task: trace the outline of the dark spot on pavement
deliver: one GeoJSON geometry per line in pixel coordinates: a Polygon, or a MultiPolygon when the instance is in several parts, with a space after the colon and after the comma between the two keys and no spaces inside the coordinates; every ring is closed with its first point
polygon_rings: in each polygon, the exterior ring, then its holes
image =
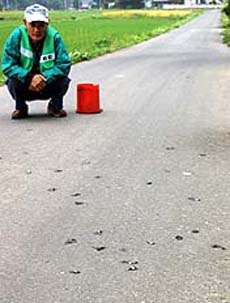
{"type": "Polygon", "coordinates": [[[127,249],[125,248],[120,248],[119,251],[123,252],[127,252],[127,249]]]}
{"type": "Polygon", "coordinates": [[[138,269],[138,267],[134,265],[133,265],[129,267],[128,270],[129,271],[137,271],[138,269]]]}
{"type": "Polygon", "coordinates": [[[188,196],[188,200],[196,202],[194,201],[201,201],[201,199],[199,198],[194,197],[190,196],[189,198],[188,196]]]}
{"type": "Polygon", "coordinates": [[[90,165],[92,163],[88,160],[83,160],[82,163],[82,165],[90,165]]]}
{"type": "Polygon", "coordinates": [[[27,131],[31,131],[34,130],[30,128],[28,129],[27,130],[27,131]]]}
{"type": "Polygon", "coordinates": [[[199,155],[200,157],[204,157],[208,155],[204,153],[200,153],[199,155]]]}
{"type": "Polygon", "coordinates": [[[94,177],[97,179],[99,179],[103,177],[99,175],[98,175],[94,177]]]}
{"type": "Polygon", "coordinates": [[[72,270],[68,272],[71,274],[77,275],[81,273],[79,270],[72,270]]]}
{"type": "Polygon", "coordinates": [[[76,201],[75,204],[76,205],[78,206],[86,204],[84,202],[76,201]]]}
{"type": "Polygon", "coordinates": [[[167,147],[166,146],[166,150],[170,151],[175,150],[175,147],[171,146],[167,147]]]}
{"type": "Polygon", "coordinates": [[[102,251],[103,250],[107,248],[105,246],[93,247],[95,246],[91,247],[98,251],[102,251]]]}
{"type": "Polygon", "coordinates": [[[70,239],[68,239],[65,243],[65,245],[76,244],[77,242],[78,241],[74,238],[70,239]]]}
{"type": "Polygon", "coordinates": [[[150,185],[152,185],[153,182],[151,181],[149,181],[145,184],[150,185]]]}
{"type": "Polygon", "coordinates": [[[78,192],[70,195],[73,197],[76,197],[81,195],[82,194],[78,192]]]}
{"type": "Polygon", "coordinates": [[[96,235],[102,235],[103,231],[102,230],[98,230],[93,233],[96,235]]]}
{"type": "Polygon", "coordinates": [[[53,188],[49,188],[48,191],[51,192],[55,192],[57,190],[54,186],[53,188]]]}
{"type": "Polygon", "coordinates": [[[167,169],[164,169],[165,174],[166,173],[170,173],[171,171],[167,169]]]}
{"type": "Polygon", "coordinates": [[[226,250],[226,248],[220,245],[216,244],[212,245],[212,248],[217,249],[226,250]]]}
{"type": "Polygon", "coordinates": [[[153,245],[157,244],[153,241],[151,241],[147,240],[146,243],[153,246],[153,245]]]}
{"type": "Polygon", "coordinates": [[[197,234],[199,233],[199,230],[195,229],[197,230],[192,230],[192,233],[197,234]]]}
{"type": "Polygon", "coordinates": [[[124,260],[120,262],[123,264],[133,265],[137,265],[138,263],[138,261],[136,260],[132,261],[128,260],[124,260]]]}
{"type": "Polygon", "coordinates": [[[183,240],[183,237],[179,235],[178,234],[175,238],[176,240],[181,241],[183,240]]]}
{"type": "Polygon", "coordinates": [[[64,171],[61,169],[57,169],[53,171],[56,173],[59,173],[64,171]]]}

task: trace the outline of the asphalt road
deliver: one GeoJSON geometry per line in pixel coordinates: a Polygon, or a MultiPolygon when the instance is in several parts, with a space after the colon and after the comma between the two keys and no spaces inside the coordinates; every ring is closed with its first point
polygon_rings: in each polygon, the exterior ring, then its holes
{"type": "Polygon", "coordinates": [[[0,89],[0,221],[1,226],[0,269],[0,303],[165,303],[225,303],[230,302],[230,147],[230,50],[221,43],[219,12],[214,10],[208,12],[182,27],[145,43],[77,65],[72,68],[72,85],[65,100],[68,117],[64,119],[53,119],[46,116],[46,102],[33,102],[30,106],[31,118],[21,121],[11,121],[10,116],[13,105],[5,88],[0,89]],[[91,82],[100,83],[103,113],[95,115],[75,115],[76,83],[91,82]]]}

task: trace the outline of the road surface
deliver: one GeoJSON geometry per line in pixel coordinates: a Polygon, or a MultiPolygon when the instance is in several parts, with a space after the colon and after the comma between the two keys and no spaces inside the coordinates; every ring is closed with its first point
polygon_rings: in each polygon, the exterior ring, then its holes
{"type": "Polygon", "coordinates": [[[7,303],[219,303],[230,303],[230,170],[230,50],[221,43],[220,14],[219,10],[211,10],[180,28],[144,43],[72,67],[72,84],[65,101],[68,119],[53,119],[46,116],[46,102],[33,102],[30,106],[31,118],[20,121],[9,120],[13,105],[5,88],[0,88],[0,172],[0,222],[1,226],[0,269],[0,303],[7,303]],[[91,82],[100,84],[103,113],[95,115],[75,115],[76,83],[91,82]]]}

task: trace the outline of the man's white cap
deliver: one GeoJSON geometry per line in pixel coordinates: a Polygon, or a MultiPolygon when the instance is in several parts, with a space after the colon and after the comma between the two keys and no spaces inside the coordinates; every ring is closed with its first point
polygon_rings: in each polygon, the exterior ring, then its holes
{"type": "Polygon", "coordinates": [[[33,4],[35,5],[28,6],[25,10],[24,14],[24,18],[27,22],[32,23],[30,22],[41,21],[47,23],[48,23],[48,9],[45,7],[38,4],[33,4]]]}

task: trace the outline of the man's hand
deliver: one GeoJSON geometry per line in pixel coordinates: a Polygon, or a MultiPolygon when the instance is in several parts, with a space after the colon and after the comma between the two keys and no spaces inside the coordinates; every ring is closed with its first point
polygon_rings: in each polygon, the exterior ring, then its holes
{"type": "Polygon", "coordinates": [[[42,91],[46,85],[46,79],[43,75],[39,74],[35,74],[37,75],[34,75],[29,86],[29,90],[33,91],[38,92],[42,91]]]}

